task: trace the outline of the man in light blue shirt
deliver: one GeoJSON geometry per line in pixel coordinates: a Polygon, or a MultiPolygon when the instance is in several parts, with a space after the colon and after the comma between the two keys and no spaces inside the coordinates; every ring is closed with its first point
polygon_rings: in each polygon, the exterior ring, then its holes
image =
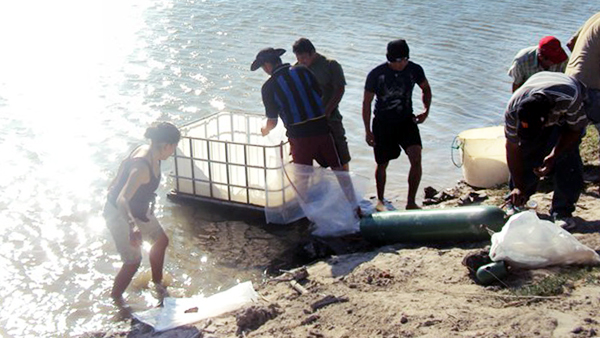
{"type": "Polygon", "coordinates": [[[543,71],[560,72],[564,72],[568,61],[568,57],[566,53],[562,48],[559,40],[552,36],[545,36],[539,41],[538,46],[534,46],[523,49],[516,54],[508,73],[513,79],[512,91],[514,92],[534,74],[543,71]]]}

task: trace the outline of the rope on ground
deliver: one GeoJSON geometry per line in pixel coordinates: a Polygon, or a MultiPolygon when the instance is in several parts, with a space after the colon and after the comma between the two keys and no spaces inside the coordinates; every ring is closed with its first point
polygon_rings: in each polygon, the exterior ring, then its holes
{"type": "Polygon", "coordinates": [[[432,292],[436,292],[444,294],[450,294],[464,296],[473,296],[481,298],[494,297],[498,298],[511,299],[517,299],[530,300],[528,301],[535,300],[542,300],[561,299],[565,298],[561,296],[538,296],[532,295],[528,296],[520,295],[506,295],[487,293],[473,293],[457,292],[434,290],[428,290],[420,289],[420,291],[432,292]]]}

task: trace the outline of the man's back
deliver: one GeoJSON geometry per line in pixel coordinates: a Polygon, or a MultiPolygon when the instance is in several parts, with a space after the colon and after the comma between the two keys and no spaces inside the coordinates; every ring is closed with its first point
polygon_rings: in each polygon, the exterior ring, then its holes
{"type": "Polygon", "coordinates": [[[296,66],[292,67],[288,64],[283,64],[273,71],[271,78],[265,82],[262,88],[262,95],[266,110],[267,117],[272,118],[281,117],[288,131],[288,136],[304,136],[321,134],[327,132],[325,117],[318,84],[314,76],[306,67],[300,66],[296,66]],[[312,121],[319,122],[316,125],[312,122],[310,127],[307,124],[312,121]]]}
{"type": "Polygon", "coordinates": [[[322,91],[322,95],[323,105],[326,106],[332,97],[334,92],[334,88],[338,86],[345,87],[346,82],[342,68],[340,64],[336,60],[330,59],[322,55],[317,54],[314,62],[309,67],[315,76],[319,84],[322,91]]]}
{"type": "Polygon", "coordinates": [[[543,126],[560,125],[567,124],[572,130],[583,129],[587,123],[583,107],[586,94],[585,90],[578,81],[563,73],[551,72],[540,72],[535,74],[516,91],[511,98],[507,106],[505,117],[506,127],[505,132],[508,139],[516,142],[516,135],[517,121],[516,112],[520,102],[536,93],[540,93],[548,97],[552,100],[554,105],[548,118],[543,126]]]}
{"type": "Polygon", "coordinates": [[[590,88],[596,89],[600,89],[600,12],[589,18],[581,28],[565,73],[576,78],[590,88]]]}

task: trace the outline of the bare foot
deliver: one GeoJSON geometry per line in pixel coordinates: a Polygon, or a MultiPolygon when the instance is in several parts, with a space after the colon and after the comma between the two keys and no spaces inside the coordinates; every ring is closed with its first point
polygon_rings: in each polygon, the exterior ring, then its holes
{"type": "Polygon", "coordinates": [[[130,306],[126,304],[125,299],[121,296],[112,296],[114,305],[116,306],[118,310],[118,314],[119,318],[123,320],[127,319],[132,318],[132,312],[133,312],[130,306]]]}
{"type": "Polygon", "coordinates": [[[117,295],[111,294],[111,298],[113,299],[113,303],[118,307],[122,307],[126,305],[125,300],[122,295],[117,295]]]}
{"type": "Polygon", "coordinates": [[[419,210],[423,208],[419,207],[416,203],[410,203],[412,204],[407,204],[405,209],[408,210],[419,210]]]}
{"type": "Polygon", "coordinates": [[[156,283],[155,286],[155,291],[157,295],[157,297],[159,301],[159,306],[162,306],[164,299],[164,298],[169,297],[169,294],[166,288],[167,287],[160,283],[156,283]]]}
{"type": "Polygon", "coordinates": [[[387,208],[382,200],[378,200],[377,204],[375,208],[377,212],[387,211],[386,210],[387,208]]]}
{"type": "Polygon", "coordinates": [[[360,207],[361,206],[357,206],[355,209],[355,214],[358,219],[361,219],[364,215],[360,207]]]}

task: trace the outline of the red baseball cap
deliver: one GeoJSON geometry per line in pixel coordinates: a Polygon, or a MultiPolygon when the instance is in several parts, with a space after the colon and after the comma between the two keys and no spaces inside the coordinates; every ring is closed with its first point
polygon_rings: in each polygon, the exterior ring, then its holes
{"type": "Polygon", "coordinates": [[[564,62],[568,57],[566,53],[562,48],[559,40],[553,36],[545,36],[539,41],[538,50],[541,55],[553,63],[556,64],[564,62]]]}

